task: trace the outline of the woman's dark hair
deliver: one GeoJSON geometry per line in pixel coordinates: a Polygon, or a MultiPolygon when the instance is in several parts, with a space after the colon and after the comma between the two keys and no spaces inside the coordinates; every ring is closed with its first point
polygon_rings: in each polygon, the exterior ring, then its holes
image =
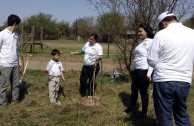
{"type": "Polygon", "coordinates": [[[12,14],[8,16],[7,22],[8,26],[13,26],[16,22],[16,25],[19,25],[20,21],[21,23],[21,18],[20,20],[19,16],[12,14]]]}
{"type": "Polygon", "coordinates": [[[93,36],[96,41],[98,39],[98,35],[95,33],[93,33],[89,36],[93,36]]]}
{"type": "Polygon", "coordinates": [[[51,51],[51,55],[54,56],[58,54],[59,55],[60,55],[60,51],[56,49],[54,49],[51,51]]]}
{"type": "Polygon", "coordinates": [[[149,24],[139,24],[139,28],[143,28],[147,34],[147,37],[152,39],[153,38],[154,38],[153,30],[149,24]]]}

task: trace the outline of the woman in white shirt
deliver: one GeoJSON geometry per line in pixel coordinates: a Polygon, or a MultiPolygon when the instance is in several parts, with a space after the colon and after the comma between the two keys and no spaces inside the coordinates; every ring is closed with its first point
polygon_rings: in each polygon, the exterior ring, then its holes
{"type": "Polygon", "coordinates": [[[152,31],[152,28],[147,24],[140,24],[138,28],[138,33],[139,39],[138,44],[135,49],[134,52],[135,53],[134,55],[135,57],[134,62],[131,69],[132,80],[131,91],[131,99],[130,106],[124,111],[127,113],[131,112],[135,110],[136,110],[136,106],[138,97],[138,91],[140,92],[141,96],[142,106],[142,110],[140,114],[140,117],[145,118],[143,117],[147,117],[148,101],[148,92],[147,92],[149,85],[150,80],[151,82],[151,75],[153,70],[154,69],[150,67],[147,62],[147,56],[148,50],[152,42],[154,35],[152,31]]]}
{"type": "Polygon", "coordinates": [[[99,61],[102,59],[103,55],[103,49],[101,45],[97,42],[98,38],[98,34],[94,33],[92,33],[89,38],[89,41],[87,42],[86,43],[81,50],[74,52],[70,52],[70,54],[84,54],[83,66],[81,71],[80,78],[80,86],[79,91],[82,98],[89,96],[93,96],[97,85],[95,84],[97,83],[93,82],[93,77],[95,74],[95,78],[100,70],[100,66],[99,61]],[[89,80],[89,83],[86,82],[89,80]]]}

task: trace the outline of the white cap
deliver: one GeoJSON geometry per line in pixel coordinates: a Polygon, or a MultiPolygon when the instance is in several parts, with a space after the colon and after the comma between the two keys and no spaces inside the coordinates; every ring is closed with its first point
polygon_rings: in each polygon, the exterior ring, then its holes
{"type": "Polygon", "coordinates": [[[165,18],[171,16],[176,16],[172,13],[167,11],[165,12],[162,13],[162,15],[161,13],[157,19],[158,23],[159,23],[165,18]]]}

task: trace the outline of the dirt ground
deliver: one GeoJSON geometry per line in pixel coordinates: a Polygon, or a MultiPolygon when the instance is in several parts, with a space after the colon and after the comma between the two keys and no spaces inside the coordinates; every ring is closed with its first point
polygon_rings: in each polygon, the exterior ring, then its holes
{"type": "MultiPolygon", "coordinates": [[[[64,56],[65,57],[60,57],[60,61],[61,61],[64,67],[65,71],[75,70],[77,71],[81,71],[82,65],[83,65],[82,60],[84,59],[72,57],[68,57],[68,58],[64,56]]],[[[50,59],[51,58],[41,57],[33,57],[35,56],[31,57],[28,64],[27,69],[40,70],[45,70],[47,64],[50,59]]],[[[83,44],[81,43],[69,43],[63,44],[57,43],[59,44],[53,43],[45,43],[45,45],[46,45],[53,48],[63,48],[72,49],[76,49],[76,50],[83,46],[83,44]]],[[[115,62],[110,59],[106,59],[106,58],[102,60],[101,70],[105,72],[112,73],[113,69],[117,68],[117,64],[115,62]]],[[[115,46],[111,45],[110,46],[110,50],[114,50],[116,49],[115,46]]],[[[107,48],[107,44],[102,44],[103,48],[107,48]]],[[[22,57],[24,58],[24,63],[25,63],[27,59],[26,57],[22,57]]]]}
{"type": "MultiPolygon", "coordinates": [[[[61,61],[64,67],[65,71],[66,72],[71,70],[80,71],[81,71],[82,65],[83,65],[82,60],[83,59],[75,58],[70,58],[66,59],[61,59],[61,61]]],[[[38,57],[33,57],[31,58],[30,58],[27,68],[27,69],[40,70],[45,70],[47,64],[50,59],[51,58],[47,58],[43,57],[42,58],[38,57]]],[[[109,59],[103,59],[102,62],[101,69],[101,73],[102,71],[110,74],[114,71],[113,70],[117,68],[117,65],[113,60],[109,59]]],[[[27,59],[25,57],[24,59],[24,63],[25,63],[27,59]]],[[[193,80],[194,78],[194,72],[193,74],[193,80]]]]}
{"type": "MultiPolygon", "coordinates": [[[[67,59],[62,59],[60,60],[62,63],[64,67],[65,71],[66,72],[72,70],[81,71],[81,70],[83,63],[82,64],[82,59],[76,58],[67,58],[69,59],[65,58],[67,59]]],[[[27,69],[40,70],[45,70],[47,64],[50,59],[51,58],[40,57],[42,58],[38,57],[31,57],[28,64],[27,69]]],[[[110,59],[104,59],[103,58],[101,67],[103,72],[112,73],[113,69],[117,68],[117,64],[115,63],[110,59]]],[[[24,58],[24,63],[26,63],[27,58],[24,58]]]]}

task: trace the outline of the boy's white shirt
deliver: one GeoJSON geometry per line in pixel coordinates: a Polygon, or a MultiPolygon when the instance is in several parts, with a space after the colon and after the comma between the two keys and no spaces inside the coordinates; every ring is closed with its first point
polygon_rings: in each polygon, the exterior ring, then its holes
{"type": "Polygon", "coordinates": [[[50,76],[55,76],[56,77],[61,76],[61,74],[64,70],[62,63],[60,61],[56,62],[51,59],[48,63],[46,67],[46,69],[49,73],[50,76]]]}
{"type": "Polygon", "coordinates": [[[152,72],[153,72],[153,68],[152,67],[148,65],[147,58],[148,49],[149,49],[152,43],[153,39],[147,38],[142,41],[139,41],[138,45],[135,49],[135,57],[134,62],[131,68],[132,71],[136,70],[134,69],[139,69],[144,70],[148,69],[147,76],[151,76],[152,72]]]}
{"type": "Polygon", "coordinates": [[[171,23],[164,29],[160,31],[156,34],[154,38],[153,43],[148,52],[148,62],[154,69],[153,81],[155,82],[174,81],[181,81],[191,83],[193,70],[194,56],[194,30],[189,28],[182,25],[182,23],[171,23]]]}
{"type": "MultiPolygon", "coordinates": [[[[87,42],[82,49],[84,52],[85,53],[84,58],[84,65],[94,65],[92,63],[94,62],[90,61],[96,56],[103,56],[103,50],[101,45],[97,43],[96,43],[92,45],[91,46],[90,42],[87,42]]],[[[96,63],[98,62],[97,60],[96,63]]]]}
{"type": "Polygon", "coordinates": [[[0,32],[0,66],[7,67],[11,67],[18,66],[18,40],[19,38],[17,33],[16,32],[12,32],[7,29],[4,29],[4,30],[0,32]]]}

